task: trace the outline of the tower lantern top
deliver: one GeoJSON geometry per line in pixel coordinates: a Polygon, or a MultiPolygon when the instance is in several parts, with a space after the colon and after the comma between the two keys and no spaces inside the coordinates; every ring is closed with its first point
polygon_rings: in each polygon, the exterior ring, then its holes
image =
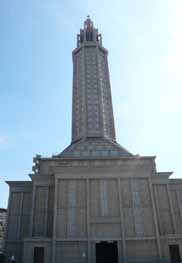
{"type": "Polygon", "coordinates": [[[91,20],[89,15],[88,14],[87,18],[84,23],[84,27],[86,30],[91,29],[93,29],[93,24],[92,20],[91,20]]]}
{"type": "Polygon", "coordinates": [[[85,19],[84,24],[84,28],[82,29],[80,29],[80,34],[77,35],[77,47],[78,47],[83,44],[95,43],[96,44],[102,45],[102,39],[101,34],[98,33],[98,29],[94,28],[93,23],[93,22],[88,14],[86,21],[85,19]]]}

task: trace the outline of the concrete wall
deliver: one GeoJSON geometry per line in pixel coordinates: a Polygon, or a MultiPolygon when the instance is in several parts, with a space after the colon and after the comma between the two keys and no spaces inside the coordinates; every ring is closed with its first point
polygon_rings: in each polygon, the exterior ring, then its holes
{"type": "Polygon", "coordinates": [[[21,262],[22,258],[23,244],[23,239],[29,235],[30,223],[31,214],[32,200],[32,182],[9,182],[10,188],[9,202],[8,209],[7,220],[7,224],[5,236],[5,251],[7,262],[9,262],[11,256],[14,255],[17,261],[17,262],[21,262]]]}
{"type": "Polygon", "coordinates": [[[54,198],[54,186],[52,182],[47,179],[41,178],[37,182],[35,178],[34,183],[33,197],[32,224],[32,233],[31,233],[33,237],[52,237],[53,225],[53,218],[54,198]]]}
{"type": "Polygon", "coordinates": [[[4,239],[5,229],[6,223],[7,211],[6,209],[0,208],[0,252],[3,252],[4,243],[4,239]]]}
{"type": "Polygon", "coordinates": [[[57,209],[57,217],[56,221],[58,222],[56,226],[56,238],[82,238],[87,236],[86,233],[86,184],[85,180],[59,180],[58,183],[57,209]]]}
{"type": "Polygon", "coordinates": [[[34,248],[39,245],[45,247],[46,262],[56,263],[60,262],[82,262],[95,263],[95,250],[96,242],[103,241],[117,241],[120,263],[124,257],[132,262],[136,258],[164,258],[169,259],[169,244],[179,244],[182,253],[182,180],[170,180],[164,175],[156,175],[154,159],[128,159],[108,161],[104,160],[96,161],[60,161],[51,166],[52,174],[48,175],[50,166],[43,165],[44,174],[32,177],[34,186],[25,187],[11,183],[7,233],[6,240],[6,251],[9,258],[13,253],[19,262],[32,263],[34,248]]]}
{"type": "Polygon", "coordinates": [[[70,242],[57,242],[56,245],[56,262],[69,263],[67,262],[80,263],[87,263],[87,242],[79,242],[74,241],[70,242]]]}
{"type": "Polygon", "coordinates": [[[38,239],[30,240],[32,239],[27,239],[24,241],[23,252],[23,263],[33,263],[34,252],[34,248],[37,247],[43,247],[44,249],[44,257],[45,263],[51,263],[52,261],[52,244],[51,240],[45,239],[38,239]]]}

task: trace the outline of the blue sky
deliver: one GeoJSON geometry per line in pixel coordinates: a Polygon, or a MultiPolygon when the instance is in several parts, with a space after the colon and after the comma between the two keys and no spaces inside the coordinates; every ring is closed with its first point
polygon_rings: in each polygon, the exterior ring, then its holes
{"type": "Polygon", "coordinates": [[[88,13],[103,36],[103,44],[109,51],[109,61],[110,73],[117,139],[119,143],[135,154],[157,156],[156,162],[158,171],[174,171],[174,177],[182,178],[182,144],[181,140],[182,128],[182,47],[182,0],[126,0],[102,1],[94,0],[90,1],[33,0],[29,1],[19,0],[2,0],[0,4],[0,31],[1,35],[0,48],[0,165],[0,207],[6,207],[8,198],[8,186],[3,182],[7,180],[29,180],[28,175],[31,171],[33,155],[40,154],[47,156],[61,152],[70,142],[71,136],[71,106],[72,84],[72,60],[71,53],[76,45],[76,36],[88,13]]]}

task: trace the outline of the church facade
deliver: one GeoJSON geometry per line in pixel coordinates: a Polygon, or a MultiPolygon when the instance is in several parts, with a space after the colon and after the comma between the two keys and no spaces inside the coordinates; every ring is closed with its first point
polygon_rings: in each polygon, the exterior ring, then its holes
{"type": "Polygon", "coordinates": [[[30,175],[32,181],[7,181],[10,189],[5,244],[5,252],[8,263],[12,255],[15,256],[16,262],[23,263],[109,263],[132,262],[180,262],[182,258],[182,179],[169,179],[171,172],[157,172],[155,162],[155,156],[144,156],[134,155],[120,145],[116,141],[107,55],[108,51],[103,47],[101,34],[94,28],[93,23],[89,17],[84,23],[84,27],[77,36],[77,46],[73,53],[73,92],[72,115],[72,142],[65,150],[58,155],[47,158],[37,155],[34,159],[33,174],[30,175]]]}

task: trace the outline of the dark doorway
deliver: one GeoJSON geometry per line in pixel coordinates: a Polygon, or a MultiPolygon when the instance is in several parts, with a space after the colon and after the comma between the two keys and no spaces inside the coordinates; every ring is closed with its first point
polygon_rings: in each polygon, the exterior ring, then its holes
{"type": "Polygon", "coordinates": [[[44,247],[35,247],[34,250],[34,261],[32,262],[37,263],[44,263],[44,247]]]}
{"type": "Polygon", "coordinates": [[[173,244],[175,245],[169,245],[170,256],[171,258],[171,263],[181,262],[181,258],[180,254],[179,245],[177,244],[173,244]]]}
{"type": "Polygon", "coordinates": [[[112,242],[103,242],[105,241],[97,243],[96,244],[96,263],[118,263],[118,254],[117,243],[116,241],[112,242]]]}

